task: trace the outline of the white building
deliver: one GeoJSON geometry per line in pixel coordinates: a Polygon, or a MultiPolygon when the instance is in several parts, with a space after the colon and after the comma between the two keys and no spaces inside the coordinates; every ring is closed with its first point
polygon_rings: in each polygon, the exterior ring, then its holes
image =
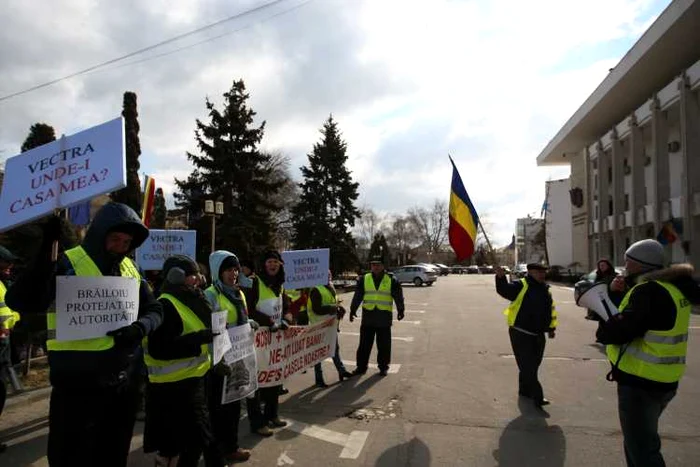
{"type": "Polygon", "coordinates": [[[544,219],[529,217],[516,219],[515,264],[526,263],[542,263],[546,262],[546,253],[544,247],[544,219]]]}
{"type": "Polygon", "coordinates": [[[570,179],[546,181],[546,198],[547,208],[545,212],[545,223],[547,258],[550,266],[558,265],[567,268],[573,263],[571,203],[570,196],[570,179]]]}
{"type": "Polygon", "coordinates": [[[633,242],[645,238],[655,238],[665,223],[673,218],[682,220],[683,232],[681,240],[667,247],[668,259],[674,262],[689,261],[700,267],[700,0],[674,0],[552,139],[537,158],[538,165],[570,164],[572,193],[572,230],[573,260],[591,268],[599,257],[608,257],[617,265],[623,264],[625,248],[633,242]]]}

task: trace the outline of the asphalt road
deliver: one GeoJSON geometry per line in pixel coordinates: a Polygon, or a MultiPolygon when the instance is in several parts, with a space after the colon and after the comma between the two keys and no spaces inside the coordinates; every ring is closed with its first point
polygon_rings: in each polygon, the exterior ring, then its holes
{"type": "MultiPolygon", "coordinates": [[[[363,377],[340,383],[330,361],[324,367],[329,389],[314,388],[313,370],[286,383],[291,392],[281,398],[280,416],[292,422],[290,428],[278,430],[273,438],[263,439],[249,434],[247,421],[242,419],[242,446],[253,449],[253,457],[245,464],[259,466],[430,466],[624,466],[614,384],[604,380],[608,367],[601,347],[594,344],[595,324],[584,319],[584,311],[573,304],[573,290],[554,285],[553,295],[558,305],[560,324],[556,339],[549,340],[540,374],[546,396],[553,402],[544,414],[517,399],[517,375],[502,311],[508,303],[496,296],[492,276],[466,275],[442,277],[433,287],[404,286],[407,307],[406,320],[393,323],[392,372],[382,379],[374,368],[363,377]]],[[[661,419],[662,447],[668,466],[700,466],[700,318],[693,315],[689,348],[689,367],[678,394],[661,419]]],[[[0,456],[0,466],[47,466],[45,457],[47,400],[9,407],[0,419],[0,439],[10,438],[8,451],[0,456]]],[[[341,355],[345,361],[354,361],[360,323],[343,322],[341,327],[341,355]]],[[[133,444],[130,466],[152,466],[154,461],[140,451],[142,426],[138,424],[133,444]]],[[[350,295],[342,296],[349,306],[350,295]]]]}

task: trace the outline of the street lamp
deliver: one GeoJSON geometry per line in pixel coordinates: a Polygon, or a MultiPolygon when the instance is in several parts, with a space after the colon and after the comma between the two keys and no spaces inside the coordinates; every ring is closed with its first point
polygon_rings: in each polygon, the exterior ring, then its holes
{"type": "Polygon", "coordinates": [[[211,216],[211,252],[215,252],[216,224],[216,217],[224,215],[224,209],[223,202],[210,200],[205,200],[204,212],[206,216],[211,216]]]}

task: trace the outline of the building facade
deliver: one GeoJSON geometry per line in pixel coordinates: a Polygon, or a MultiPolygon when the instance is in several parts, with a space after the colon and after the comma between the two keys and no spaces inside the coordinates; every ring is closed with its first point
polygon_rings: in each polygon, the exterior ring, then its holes
{"type": "Polygon", "coordinates": [[[516,224],[516,238],[515,245],[514,264],[527,263],[546,263],[544,219],[540,218],[527,217],[517,219],[516,224]]]}
{"type": "Polygon", "coordinates": [[[607,257],[616,265],[623,265],[625,249],[633,242],[646,238],[656,238],[672,220],[679,228],[677,241],[667,243],[667,259],[671,262],[690,262],[700,267],[700,1],[675,0],[659,17],[550,142],[537,159],[539,165],[571,164],[571,234],[573,261],[592,267],[600,257],[607,257]]]}
{"type": "Polygon", "coordinates": [[[571,207],[570,179],[546,181],[546,210],[544,214],[544,220],[547,255],[547,259],[550,266],[561,266],[565,268],[576,268],[576,266],[571,266],[573,262],[571,207]]]}

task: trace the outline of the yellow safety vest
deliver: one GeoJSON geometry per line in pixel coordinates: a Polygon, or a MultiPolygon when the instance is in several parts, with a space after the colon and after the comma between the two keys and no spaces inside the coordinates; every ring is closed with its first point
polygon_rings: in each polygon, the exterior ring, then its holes
{"type": "MultiPolygon", "coordinates": [[[[238,310],[234,304],[222,293],[213,285],[206,290],[214,294],[217,298],[220,310],[227,311],[227,324],[235,326],[238,322],[238,310]]],[[[240,293],[244,308],[248,309],[245,296],[243,293],[240,293]]]]}
{"type": "MultiPolygon", "coordinates": [[[[153,383],[166,383],[175,382],[191,378],[204,376],[211,367],[211,361],[208,344],[202,344],[200,356],[169,360],[158,360],[152,357],[148,350],[148,337],[143,339],[144,359],[147,366],[149,381],[153,383]]],[[[206,329],[204,324],[193,311],[172,295],[163,293],[159,298],[166,299],[174,305],[182,321],[183,329],[181,336],[189,334],[206,329]]]]}
{"type": "MultiPolygon", "coordinates": [[[[321,296],[322,300],[321,307],[329,306],[333,306],[337,304],[336,298],[328,288],[324,286],[316,286],[315,288],[318,290],[321,296]]],[[[322,321],[328,318],[332,315],[320,315],[316,314],[313,308],[313,303],[309,297],[308,303],[308,309],[309,323],[312,324],[322,321]]]]}
{"type": "Polygon", "coordinates": [[[20,314],[14,311],[8,307],[5,303],[5,297],[7,289],[2,281],[0,281],[0,329],[11,330],[20,319],[20,314]]]}
{"type": "MultiPolygon", "coordinates": [[[[607,345],[606,352],[609,360],[623,372],[653,381],[667,383],[678,382],[685,372],[688,334],[692,306],[680,290],[670,283],[661,281],[653,281],[660,285],[669,293],[676,307],[676,320],[672,329],[664,331],[656,330],[648,330],[643,337],[637,338],[628,344],[620,359],[621,345],[607,345]]],[[[631,295],[638,284],[629,291],[625,296],[619,307],[621,313],[626,309],[631,295]]]]}
{"type": "Polygon", "coordinates": [[[370,309],[376,308],[377,309],[392,312],[393,301],[391,294],[391,277],[385,273],[378,289],[374,287],[374,282],[371,272],[364,275],[364,287],[363,308],[370,309]]]}
{"type": "MultiPolygon", "coordinates": [[[[522,288],[515,300],[505,309],[503,313],[507,318],[508,327],[514,326],[518,314],[526,293],[529,288],[529,284],[525,278],[520,280],[522,288]]],[[[554,329],[558,326],[558,317],[555,304],[552,297],[551,319],[549,328],[554,329]]],[[[551,298],[551,290],[548,289],[548,292],[551,298]]]]}
{"type": "Polygon", "coordinates": [[[282,297],[285,292],[283,286],[279,296],[274,293],[262,280],[258,279],[258,301],[256,305],[256,310],[261,313],[271,318],[273,323],[281,323],[282,319],[282,310],[283,308],[282,297]]]}
{"type": "MultiPolygon", "coordinates": [[[[56,316],[55,309],[52,307],[47,313],[47,347],[49,351],[101,351],[111,349],[114,345],[114,339],[109,336],[88,339],[67,341],[58,341],[55,339],[56,331],[56,316]]],[[[79,246],[64,252],[72,266],[76,276],[98,277],[102,276],[101,271],[83,248],[79,246]]],[[[122,277],[130,277],[140,282],[141,277],[137,268],[130,258],[125,257],[120,264],[120,272],[122,277]]]]}

